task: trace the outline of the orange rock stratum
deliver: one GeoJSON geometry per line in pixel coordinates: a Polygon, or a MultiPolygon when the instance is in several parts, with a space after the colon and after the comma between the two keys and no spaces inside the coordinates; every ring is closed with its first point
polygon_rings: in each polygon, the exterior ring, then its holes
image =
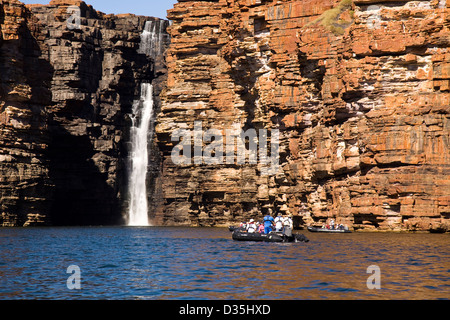
{"type": "Polygon", "coordinates": [[[162,105],[156,130],[164,161],[160,183],[163,204],[155,217],[157,222],[167,224],[220,225],[262,216],[266,212],[290,213],[297,217],[295,223],[321,225],[332,218],[357,230],[411,230],[450,231],[450,3],[445,1],[327,0],[219,0],[215,1],[181,1],[169,12],[171,43],[167,53],[168,81],[161,97],[162,105]],[[280,161],[283,169],[275,176],[262,176],[259,166],[206,165],[174,166],[170,159],[171,142],[169,137],[175,128],[193,129],[194,121],[202,121],[204,128],[224,130],[230,128],[280,130],[280,161]]]}

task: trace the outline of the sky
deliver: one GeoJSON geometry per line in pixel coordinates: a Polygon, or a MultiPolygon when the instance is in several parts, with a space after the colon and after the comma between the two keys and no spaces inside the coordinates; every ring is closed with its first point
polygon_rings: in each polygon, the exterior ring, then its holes
{"type": "MultiPolygon", "coordinates": [[[[96,10],[101,11],[107,14],[114,13],[114,14],[129,13],[140,15],[157,17],[166,19],[166,10],[173,8],[173,6],[178,0],[83,0],[88,4],[92,5],[96,10]]],[[[19,0],[22,2],[28,4],[40,3],[43,4],[48,4],[49,0],[19,0]]]]}

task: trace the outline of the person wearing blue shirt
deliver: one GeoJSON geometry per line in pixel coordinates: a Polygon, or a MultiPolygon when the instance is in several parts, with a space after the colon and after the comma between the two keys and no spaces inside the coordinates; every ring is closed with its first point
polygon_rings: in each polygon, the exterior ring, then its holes
{"type": "Polygon", "coordinates": [[[274,218],[268,214],[264,218],[264,230],[265,234],[268,234],[273,231],[272,227],[274,223],[274,218]]]}

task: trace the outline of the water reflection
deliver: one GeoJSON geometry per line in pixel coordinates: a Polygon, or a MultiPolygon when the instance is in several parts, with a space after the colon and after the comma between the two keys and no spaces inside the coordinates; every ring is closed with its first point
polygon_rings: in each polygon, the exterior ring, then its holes
{"type": "Polygon", "coordinates": [[[49,229],[0,229],[0,299],[228,299],[274,299],[278,300],[315,299],[450,299],[450,270],[449,235],[409,234],[307,234],[310,243],[288,244],[246,243],[233,242],[228,231],[223,229],[146,228],[53,228],[49,229]],[[66,288],[66,268],[72,264],[78,264],[82,271],[82,290],[71,291],[66,288]],[[369,276],[366,271],[369,265],[378,265],[381,270],[381,290],[368,290],[366,283],[369,276]]]}

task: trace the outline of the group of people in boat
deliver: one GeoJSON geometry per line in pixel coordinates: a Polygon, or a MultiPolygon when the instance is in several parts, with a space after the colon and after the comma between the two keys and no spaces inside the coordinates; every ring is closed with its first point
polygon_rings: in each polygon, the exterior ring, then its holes
{"type": "Polygon", "coordinates": [[[239,229],[250,233],[270,234],[273,231],[280,232],[284,233],[286,236],[291,237],[293,228],[293,218],[292,214],[283,216],[280,212],[276,218],[274,218],[270,215],[265,215],[263,222],[257,222],[253,219],[246,223],[241,223],[239,229]]]}
{"type": "Polygon", "coordinates": [[[322,229],[335,230],[348,230],[348,227],[347,227],[342,224],[336,224],[334,220],[335,219],[331,219],[330,224],[324,224],[322,227],[322,229]]]}

